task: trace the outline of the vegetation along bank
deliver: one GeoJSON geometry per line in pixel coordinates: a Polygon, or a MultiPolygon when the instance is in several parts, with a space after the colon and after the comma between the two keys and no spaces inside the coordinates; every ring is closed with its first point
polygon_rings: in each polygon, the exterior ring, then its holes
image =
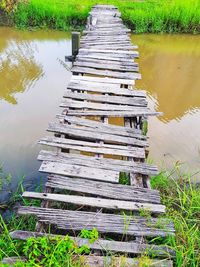
{"type": "MultiPolygon", "coordinates": [[[[174,266],[181,267],[195,267],[200,266],[200,188],[197,184],[192,184],[188,175],[182,176],[177,165],[172,172],[163,172],[151,179],[152,187],[160,191],[163,205],[164,203],[167,209],[164,217],[174,221],[176,233],[175,237],[171,236],[162,240],[159,238],[152,240],[152,244],[157,244],[164,243],[171,248],[175,250],[176,256],[174,259],[174,266]]],[[[0,262],[5,257],[13,256],[21,259],[25,257],[28,263],[18,263],[14,266],[22,267],[23,266],[31,267],[36,266],[68,266],[73,267],[84,266],[84,257],[90,253],[89,246],[84,246],[78,248],[76,242],[67,237],[63,240],[60,238],[49,239],[48,237],[38,238],[31,238],[26,241],[12,240],[8,233],[17,229],[34,231],[36,222],[35,217],[18,217],[13,211],[19,204],[28,205],[40,206],[40,201],[36,200],[27,200],[21,197],[24,185],[20,184],[17,191],[12,197],[7,206],[0,203],[0,210],[6,209],[11,210],[11,214],[4,218],[0,214],[0,262]]],[[[90,239],[88,243],[98,241],[98,233],[96,229],[90,231],[83,229],[79,236],[90,239]]],[[[151,266],[151,261],[148,255],[149,251],[145,251],[139,258],[140,267],[144,267],[151,266]]],[[[150,213],[146,210],[142,210],[140,215],[150,217],[150,213]]],[[[120,183],[126,183],[125,177],[120,183]]],[[[111,256],[109,250],[107,255],[111,256]]],[[[40,191],[40,187],[36,190],[40,191]]]]}
{"type": "MultiPolygon", "coordinates": [[[[68,30],[74,28],[80,28],[84,27],[89,12],[92,6],[96,4],[114,4],[121,11],[123,20],[127,24],[129,28],[138,33],[152,32],[183,33],[200,33],[200,0],[146,0],[142,1],[112,0],[81,0],[83,1],[72,0],[0,0],[1,16],[3,11],[7,14],[10,23],[14,23],[18,27],[22,28],[33,27],[43,27],[64,30],[68,30]]],[[[3,19],[0,22],[2,24],[7,20],[3,19]]]]}

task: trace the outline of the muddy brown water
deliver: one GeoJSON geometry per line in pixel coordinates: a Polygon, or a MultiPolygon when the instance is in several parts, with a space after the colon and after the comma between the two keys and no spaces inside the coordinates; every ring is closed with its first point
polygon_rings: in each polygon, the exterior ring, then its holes
{"type": "MultiPolygon", "coordinates": [[[[1,193],[0,200],[8,195],[10,189],[15,189],[21,177],[25,175],[25,182],[28,186],[35,185],[42,175],[37,172],[40,163],[36,160],[38,152],[42,148],[37,145],[37,141],[46,134],[45,131],[49,122],[54,120],[55,116],[59,111],[58,107],[71,74],[64,61],[64,57],[71,53],[70,33],[51,31],[19,31],[11,28],[1,27],[0,32],[0,162],[5,173],[10,173],[13,178],[10,188],[1,193]]],[[[200,37],[188,35],[154,35],[132,35],[133,43],[139,45],[140,56],[139,63],[143,79],[136,83],[138,87],[148,90],[149,106],[165,113],[162,117],[149,119],[150,149],[150,159],[161,168],[166,167],[170,169],[176,161],[184,163],[182,167],[184,171],[193,173],[200,171],[200,37]]]]}

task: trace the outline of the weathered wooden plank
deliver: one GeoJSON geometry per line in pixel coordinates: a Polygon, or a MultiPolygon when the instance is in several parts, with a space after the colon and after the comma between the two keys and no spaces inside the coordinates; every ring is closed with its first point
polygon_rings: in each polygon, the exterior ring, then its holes
{"type": "Polygon", "coordinates": [[[58,174],[61,175],[65,175],[70,177],[74,177],[87,179],[103,181],[107,181],[111,182],[116,183],[119,181],[119,172],[115,171],[112,171],[94,168],[83,166],[73,165],[69,164],[65,164],[57,162],[53,162],[43,161],[39,170],[41,172],[58,174]]]}
{"type": "Polygon", "coordinates": [[[68,85],[68,89],[73,90],[77,90],[89,92],[103,93],[104,94],[106,93],[119,96],[141,97],[145,98],[146,96],[145,92],[142,90],[137,90],[120,88],[120,85],[116,84],[117,85],[111,84],[105,84],[96,82],[84,81],[72,80],[68,85]]]}
{"type": "Polygon", "coordinates": [[[153,203],[160,204],[160,200],[159,195],[153,192],[147,190],[143,190],[137,189],[141,187],[136,187],[124,185],[94,181],[91,180],[88,184],[88,180],[84,179],[65,177],[67,176],[50,175],[45,185],[46,186],[53,188],[70,190],[74,192],[80,192],[85,194],[89,194],[95,196],[105,197],[111,199],[117,199],[133,201],[140,202],[142,203],[148,201],[149,203],[153,203]]]}
{"type": "Polygon", "coordinates": [[[159,116],[163,114],[159,112],[150,111],[149,109],[144,110],[139,110],[134,109],[133,111],[114,111],[90,110],[81,111],[77,110],[69,110],[67,113],[68,115],[73,116],[102,116],[119,117],[128,117],[145,116],[159,116]]]}
{"type": "Polygon", "coordinates": [[[97,158],[92,156],[88,156],[79,154],[65,153],[59,153],[48,151],[42,151],[39,153],[38,160],[40,160],[51,161],[63,163],[68,163],[76,165],[86,166],[89,167],[94,166],[95,168],[99,168],[107,170],[112,170],[122,172],[129,172],[140,173],[144,175],[150,175],[154,176],[158,174],[158,170],[156,166],[150,165],[146,163],[142,162],[130,162],[126,160],[115,159],[107,158],[97,158]]]}
{"type": "Polygon", "coordinates": [[[104,132],[108,134],[116,135],[120,136],[120,135],[128,137],[137,138],[142,140],[146,140],[148,138],[144,135],[143,135],[134,128],[130,128],[130,129],[125,127],[112,124],[105,124],[99,121],[94,120],[90,119],[86,119],[72,116],[62,116],[62,118],[64,118],[66,122],[77,125],[84,126],[95,129],[97,131],[100,133],[100,132],[104,132]]]}
{"type": "MultiPolygon", "coordinates": [[[[121,40],[120,42],[118,39],[118,42],[114,41],[105,41],[101,40],[91,41],[87,41],[81,40],[80,43],[81,46],[85,46],[89,45],[87,46],[100,45],[115,45],[113,46],[120,45],[132,45],[131,42],[132,41],[121,40]]],[[[139,47],[135,45],[133,46],[137,48],[134,49],[136,49],[139,47]]]]}
{"type": "Polygon", "coordinates": [[[138,63],[133,60],[128,61],[121,59],[119,61],[115,61],[103,59],[98,59],[86,58],[82,59],[80,58],[76,60],[79,62],[84,62],[100,64],[108,64],[112,65],[111,64],[115,66],[121,66],[125,67],[123,66],[130,67],[137,67],[138,65],[138,63]]]}
{"type": "MultiPolygon", "coordinates": [[[[93,255],[87,256],[81,256],[82,267],[83,266],[98,267],[113,266],[114,263],[115,265],[116,266],[120,266],[125,264],[126,267],[139,267],[140,265],[140,260],[132,258],[122,257],[111,257],[107,256],[105,257],[93,255]]],[[[150,260],[149,267],[155,267],[153,266],[162,267],[173,267],[173,262],[169,260],[161,259],[163,260],[155,259],[154,260],[150,260]]],[[[9,258],[4,258],[2,262],[0,263],[9,265],[9,267],[11,267],[18,262],[26,262],[26,258],[22,257],[11,257],[9,258]]],[[[43,236],[46,234],[40,233],[41,234],[35,232],[36,233],[28,236],[32,237],[43,236]]],[[[82,243],[85,244],[90,247],[92,247],[90,243],[86,242],[82,243]]],[[[74,241],[77,242],[77,240],[74,241]]]]}
{"type": "Polygon", "coordinates": [[[84,54],[93,53],[97,53],[112,54],[117,54],[121,55],[120,54],[124,56],[125,55],[134,55],[132,56],[137,57],[139,56],[139,52],[137,51],[126,51],[120,50],[122,51],[118,50],[117,51],[110,49],[112,50],[102,50],[90,48],[86,49],[82,48],[80,50],[79,48],[79,53],[86,53],[84,54]]]}
{"type": "Polygon", "coordinates": [[[73,65],[76,66],[81,67],[85,67],[99,69],[103,69],[119,71],[128,72],[138,72],[139,70],[140,69],[136,66],[127,66],[120,64],[113,64],[101,62],[101,59],[98,63],[96,62],[79,60],[78,58],[77,62],[76,60],[73,65]]]}
{"type": "Polygon", "coordinates": [[[90,74],[94,75],[110,77],[114,77],[124,79],[141,79],[141,74],[137,73],[125,72],[116,71],[108,70],[97,69],[86,67],[81,67],[73,66],[71,70],[74,73],[90,74]]]}
{"type": "MultiPolygon", "coordinates": [[[[88,40],[92,40],[96,41],[97,40],[101,40],[103,41],[108,40],[108,41],[113,39],[113,41],[120,40],[131,40],[131,38],[126,34],[120,34],[122,35],[114,36],[100,36],[102,37],[98,36],[87,36],[89,35],[82,36],[81,40],[83,41],[88,40]]],[[[110,21],[111,24],[114,21],[110,21]]]]}
{"type": "Polygon", "coordinates": [[[149,111],[149,109],[145,106],[147,105],[121,105],[117,103],[116,104],[104,103],[93,102],[74,100],[65,98],[65,99],[60,105],[60,107],[67,108],[85,109],[90,110],[96,110],[115,111],[129,111],[133,112],[137,110],[144,113],[149,111]]]}
{"type": "Polygon", "coordinates": [[[138,49],[135,46],[123,44],[121,45],[117,44],[119,45],[111,45],[113,44],[108,45],[104,44],[100,45],[102,44],[96,45],[90,45],[86,44],[88,45],[82,45],[79,47],[84,48],[88,48],[92,47],[98,49],[103,49],[101,50],[108,49],[123,50],[127,50],[138,49]]]}
{"type": "Polygon", "coordinates": [[[174,231],[173,223],[165,219],[147,218],[136,216],[120,215],[100,213],[80,211],[65,210],[57,209],[46,208],[32,207],[34,206],[26,207],[21,206],[18,210],[18,214],[23,215],[35,215],[39,221],[47,224],[56,225],[58,229],[62,229],[78,231],[85,229],[91,230],[95,228],[101,233],[111,233],[124,234],[136,236],[149,236],[154,237],[159,236],[163,237],[175,234],[174,231]]]}
{"type": "Polygon", "coordinates": [[[91,59],[102,60],[106,60],[106,59],[110,61],[114,61],[118,62],[126,60],[128,64],[129,63],[130,63],[134,62],[133,58],[121,57],[116,57],[112,55],[114,54],[106,55],[102,54],[98,53],[99,54],[95,53],[97,54],[92,53],[94,54],[87,54],[89,55],[82,54],[78,54],[76,58],[79,60],[91,59]]]}
{"type": "Polygon", "coordinates": [[[137,97],[132,97],[114,96],[94,94],[75,93],[71,90],[67,90],[64,94],[64,98],[65,98],[69,99],[66,101],[70,101],[70,99],[79,100],[86,100],[95,102],[99,102],[123,105],[136,106],[140,106],[145,107],[147,106],[147,102],[146,99],[137,97]]]}
{"type": "Polygon", "coordinates": [[[116,78],[100,77],[81,76],[72,75],[71,81],[82,82],[92,82],[105,84],[107,86],[111,84],[116,85],[130,85],[130,86],[134,85],[134,79],[122,79],[116,78]]]}
{"type": "Polygon", "coordinates": [[[111,29],[113,28],[108,29],[108,28],[104,30],[103,28],[99,29],[94,29],[91,31],[85,30],[84,29],[83,34],[87,34],[87,36],[109,36],[118,35],[130,32],[131,31],[130,29],[126,29],[119,27],[118,28],[114,29],[116,28],[111,29]]]}
{"type": "Polygon", "coordinates": [[[142,203],[145,202],[157,204],[160,204],[160,198],[158,192],[149,190],[142,190],[138,189],[139,187],[109,183],[96,181],[91,180],[88,184],[88,180],[84,179],[76,178],[72,178],[64,176],[54,175],[50,175],[46,184],[46,186],[53,188],[70,190],[74,192],[79,192],[90,195],[97,196],[105,197],[111,199],[116,199],[134,201],[142,203]]]}
{"type": "MultiPolygon", "coordinates": [[[[153,251],[151,252],[155,255],[163,256],[174,255],[174,253],[172,250],[165,246],[150,245],[146,244],[142,244],[134,242],[125,242],[99,239],[96,241],[91,243],[88,239],[77,237],[70,236],[71,239],[75,241],[78,246],[80,247],[86,244],[89,248],[104,251],[121,252],[135,254],[141,254],[148,250],[149,251],[153,251]]],[[[33,232],[27,231],[17,230],[9,233],[12,239],[17,239],[24,240],[24,241],[31,237],[38,238],[36,237],[41,237],[45,236],[50,238],[52,237],[56,237],[65,238],[65,236],[52,234],[33,232]]]]}
{"type": "Polygon", "coordinates": [[[46,193],[30,192],[27,191],[23,192],[22,197],[27,198],[44,200],[61,202],[66,203],[77,205],[95,207],[108,209],[121,210],[140,211],[141,209],[145,209],[149,211],[151,213],[156,213],[161,214],[165,212],[165,206],[160,204],[156,204],[144,202],[125,201],[116,199],[115,200],[111,199],[102,198],[88,197],[84,196],[70,195],[58,194],[46,193]]]}
{"type": "MultiPolygon", "coordinates": [[[[123,257],[125,256],[120,257],[108,256],[102,257],[104,256],[89,255],[91,256],[84,256],[84,258],[83,260],[85,264],[91,267],[100,267],[117,266],[136,267],[140,267],[141,265],[142,259],[123,257]]],[[[173,267],[173,261],[166,259],[150,259],[152,260],[148,260],[148,267],[173,267]]]]}
{"type": "Polygon", "coordinates": [[[81,151],[94,153],[99,154],[104,154],[120,156],[139,158],[145,158],[145,152],[144,148],[137,147],[127,148],[127,146],[114,145],[108,144],[101,144],[93,142],[80,141],[71,139],[50,137],[51,136],[43,138],[39,141],[39,144],[48,145],[48,146],[57,147],[65,149],[71,149],[81,151]]]}
{"type": "MultiPolygon", "coordinates": [[[[121,144],[131,144],[142,147],[147,146],[147,142],[145,140],[141,140],[137,137],[139,136],[131,137],[126,137],[118,135],[106,133],[105,131],[98,132],[93,128],[92,127],[80,126],[65,124],[51,123],[50,125],[49,123],[48,131],[64,134],[65,134],[71,137],[82,137],[83,139],[95,141],[100,141],[113,142],[121,144]]],[[[112,147],[119,148],[120,150],[120,146],[122,149],[122,146],[117,145],[113,146],[112,144],[112,147]]],[[[88,145],[88,146],[92,146],[92,145],[91,141],[88,145]]],[[[73,141],[74,143],[75,145],[75,141],[73,141]]],[[[109,145],[106,146],[109,147],[109,145]]],[[[77,143],[78,145],[78,140],[77,143]]]]}

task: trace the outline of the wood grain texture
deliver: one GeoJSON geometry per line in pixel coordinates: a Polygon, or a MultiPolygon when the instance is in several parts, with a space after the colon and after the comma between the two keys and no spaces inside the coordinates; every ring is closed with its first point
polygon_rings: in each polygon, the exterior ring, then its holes
{"type": "Polygon", "coordinates": [[[84,206],[96,207],[108,209],[121,210],[140,211],[141,209],[145,209],[149,211],[151,213],[161,214],[165,212],[165,206],[160,204],[155,204],[144,202],[125,201],[116,199],[115,200],[111,199],[101,198],[89,197],[83,196],[60,194],[45,193],[31,192],[26,191],[21,195],[26,198],[45,200],[61,202],[84,206]]]}
{"type": "Polygon", "coordinates": [[[100,233],[114,233],[131,235],[136,236],[163,236],[174,235],[174,228],[173,223],[168,221],[164,219],[146,218],[136,216],[132,217],[120,215],[101,213],[78,211],[56,209],[33,207],[22,207],[24,206],[18,208],[18,214],[23,215],[35,215],[39,221],[49,224],[56,225],[58,229],[73,230],[78,230],[86,229],[91,230],[95,227],[100,233]]]}

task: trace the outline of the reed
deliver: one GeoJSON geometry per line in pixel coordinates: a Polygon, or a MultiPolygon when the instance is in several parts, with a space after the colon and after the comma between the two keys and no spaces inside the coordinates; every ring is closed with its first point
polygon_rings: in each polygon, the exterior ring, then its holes
{"type": "Polygon", "coordinates": [[[127,25],[136,33],[152,32],[185,33],[196,33],[200,32],[200,0],[154,0],[138,1],[116,0],[84,0],[80,1],[72,0],[65,1],[57,0],[30,0],[28,1],[20,1],[14,13],[15,24],[20,27],[47,27],[56,29],[67,30],[71,28],[79,28],[84,27],[89,12],[92,6],[96,4],[113,4],[118,7],[122,14],[122,17],[127,25]]]}

